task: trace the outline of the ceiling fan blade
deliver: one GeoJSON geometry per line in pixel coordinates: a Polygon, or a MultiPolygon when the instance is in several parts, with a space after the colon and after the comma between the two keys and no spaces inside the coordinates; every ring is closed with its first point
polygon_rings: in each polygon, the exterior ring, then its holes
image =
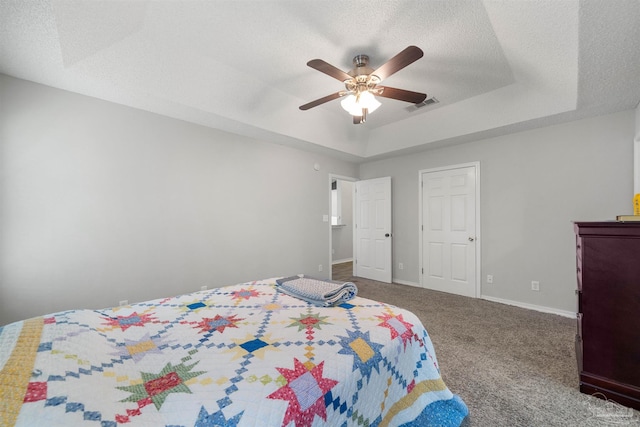
{"type": "Polygon", "coordinates": [[[342,82],[353,79],[349,74],[320,59],[314,59],[307,62],[308,66],[328,75],[342,82]]]}
{"type": "Polygon", "coordinates": [[[412,103],[417,104],[422,102],[426,99],[427,95],[423,93],[421,93],[385,86],[376,86],[376,90],[375,94],[382,97],[389,98],[412,103]]]}
{"type": "Polygon", "coordinates": [[[304,111],[330,101],[341,97],[344,93],[340,91],[315,100],[299,107],[299,109],[304,111]]]}
{"type": "Polygon", "coordinates": [[[380,78],[381,81],[387,78],[393,74],[421,58],[424,54],[422,50],[415,46],[409,46],[388,61],[373,72],[372,74],[380,78]]]}

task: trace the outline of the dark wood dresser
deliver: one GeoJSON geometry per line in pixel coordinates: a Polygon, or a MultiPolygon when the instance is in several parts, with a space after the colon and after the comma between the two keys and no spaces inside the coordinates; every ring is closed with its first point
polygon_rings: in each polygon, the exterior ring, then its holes
{"type": "Polygon", "coordinates": [[[576,347],[581,392],[612,400],[620,404],[640,410],[640,222],[574,222],[576,236],[578,305],[576,347]]]}

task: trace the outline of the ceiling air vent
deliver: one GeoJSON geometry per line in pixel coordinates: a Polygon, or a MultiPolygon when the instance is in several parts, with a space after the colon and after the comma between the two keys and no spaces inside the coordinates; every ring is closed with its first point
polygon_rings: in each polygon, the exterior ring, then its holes
{"type": "Polygon", "coordinates": [[[415,104],[414,104],[406,108],[407,111],[412,112],[422,108],[429,105],[435,104],[439,102],[436,97],[426,98],[423,102],[415,104]]]}

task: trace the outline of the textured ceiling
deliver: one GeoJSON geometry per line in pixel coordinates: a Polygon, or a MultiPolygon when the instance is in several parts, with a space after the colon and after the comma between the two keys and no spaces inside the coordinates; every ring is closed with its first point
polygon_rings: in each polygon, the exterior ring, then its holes
{"type": "Polygon", "coordinates": [[[360,161],[491,136],[542,125],[634,108],[640,100],[640,0],[532,0],[308,1],[174,1],[0,0],[0,73],[260,139],[330,153],[349,160],[360,161]],[[424,57],[383,81],[390,86],[426,93],[440,102],[417,110],[404,102],[381,98],[382,106],[362,125],[354,125],[336,100],[304,112],[298,106],[342,89],[342,83],[306,66],[307,61],[318,57],[347,72],[351,68],[354,55],[367,54],[374,69],[411,44],[424,50],[424,57]]]}

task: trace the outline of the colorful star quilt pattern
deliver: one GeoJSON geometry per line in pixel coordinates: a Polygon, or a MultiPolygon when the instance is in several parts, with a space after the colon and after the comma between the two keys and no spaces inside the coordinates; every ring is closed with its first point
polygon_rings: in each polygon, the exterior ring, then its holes
{"type": "Polygon", "coordinates": [[[397,307],[359,297],[337,307],[318,307],[275,290],[276,279],[263,280],[103,310],[72,310],[0,326],[0,426],[64,425],[102,427],[149,425],[170,427],[245,426],[303,427],[332,426],[458,426],[469,413],[463,401],[449,390],[440,377],[439,367],[429,335],[415,314],[397,307]]]}

